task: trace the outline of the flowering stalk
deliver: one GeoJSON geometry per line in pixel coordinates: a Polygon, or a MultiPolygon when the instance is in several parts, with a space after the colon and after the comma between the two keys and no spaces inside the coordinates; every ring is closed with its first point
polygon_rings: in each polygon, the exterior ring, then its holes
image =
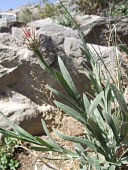
{"type": "Polygon", "coordinates": [[[40,48],[37,48],[33,49],[34,52],[37,56],[41,62],[40,64],[43,69],[54,76],[55,78],[55,74],[54,71],[45,61],[39,49],[40,48]]]}
{"type": "Polygon", "coordinates": [[[24,27],[22,29],[22,36],[24,44],[26,44],[29,49],[32,50],[37,49],[39,46],[39,42],[37,38],[36,31],[37,30],[33,27],[30,28],[24,27]]]}
{"type": "Polygon", "coordinates": [[[36,30],[34,27],[29,28],[23,27],[22,31],[22,35],[24,44],[26,44],[28,48],[29,49],[33,51],[37,56],[41,62],[40,64],[42,68],[46,71],[50,73],[55,77],[55,75],[54,70],[50,67],[49,66],[45,61],[39,49],[40,43],[37,37],[36,30]]]}

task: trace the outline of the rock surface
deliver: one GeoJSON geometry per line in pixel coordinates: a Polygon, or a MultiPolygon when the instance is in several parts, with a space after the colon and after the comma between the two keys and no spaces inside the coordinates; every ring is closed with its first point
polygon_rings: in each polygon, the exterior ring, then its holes
{"type": "Polygon", "coordinates": [[[128,44],[128,38],[127,40],[128,32],[128,26],[127,28],[128,22],[128,18],[127,16],[119,18],[114,19],[108,18],[92,15],[80,15],[76,16],[76,19],[80,25],[80,26],[83,31],[85,35],[86,42],[88,43],[102,45],[106,46],[111,45],[115,45],[113,41],[115,36],[116,39],[116,43],[119,43],[128,44]],[[111,31],[111,36],[110,34],[111,31]]]}
{"type": "Polygon", "coordinates": [[[11,9],[8,11],[6,12],[12,13],[17,15],[17,17],[18,21],[23,22],[29,22],[34,19],[34,20],[42,18],[40,16],[40,12],[41,8],[40,11],[37,5],[31,5],[33,6],[29,5],[27,6],[23,6],[22,8],[14,9],[16,10],[11,10],[11,9]]]}
{"type": "MultiPolygon", "coordinates": [[[[0,89],[0,111],[4,113],[9,119],[11,122],[17,124],[28,132],[33,135],[40,135],[45,134],[44,130],[43,130],[41,122],[41,118],[44,118],[45,116],[45,120],[47,124],[50,123],[50,122],[46,121],[50,119],[50,116],[46,116],[46,113],[51,112],[52,112],[52,107],[49,105],[44,105],[40,106],[33,102],[31,100],[24,96],[20,94],[10,90],[8,87],[2,87],[4,88],[0,89]]],[[[12,129],[6,121],[4,121],[2,116],[0,114],[0,120],[1,124],[0,126],[6,129],[12,129]]],[[[52,119],[51,118],[51,123],[52,123],[52,119]]]]}
{"type": "Polygon", "coordinates": [[[12,27],[21,27],[24,23],[25,22],[17,21],[12,21],[10,22],[1,22],[0,25],[0,33],[6,33],[4,32],[11,33],[12,27]]]}

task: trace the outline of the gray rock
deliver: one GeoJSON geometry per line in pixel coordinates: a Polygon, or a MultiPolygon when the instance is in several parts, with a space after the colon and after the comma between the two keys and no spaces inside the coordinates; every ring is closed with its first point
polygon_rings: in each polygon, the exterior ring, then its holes
{"type": "MultiPolygon", "coordinates": [[[[123,60],[121,52],[115,47],[113,46],[109,47],[105,46],[101,46],[93,44],[87,44],[88,47],[92,55],[100,65],[101,69],[103,69],[104,74],[105,73],[105,69],[102,62],[101,61],[99,57],[100,56],[108,68],[108,69],[115,78],[115,72],[117,69],[117,65],[116,56],[117,54],[120,63],[124,64],[124,60],[123,60]]],[[[70,57],[68,58],[72,59],[72,69],[75,65],[75,69],[79,72],[88,66],[88,64],[85,58],[84,58],[80,49],[80,40],[77,39],[72,37],[66,37],[64,43],[64,47],[65,53],[70,57]]]]}
{"type": "MultiPolygon", "coordinates": [[[[43,112],[39,106],[32,102],[31,101],[31,100],[22,95],[9,90],[7,88],[3,87],[4,88],[0,89],[0,99],[1,97],[0,104],[1,112],[3,112],[10,120],[12,122],[19,125],[31,134],[36,135],[44,134],[44,131],[41,124],[41,117],[43,116],[43,112]]],[[[8,124],[4,121],[2,116],[0,116],[1,127],[5,129],[11,129],[8,124]]]]}
{"type": "MultiPolygon", "coordinates": [[[[31,100],[24,96],[12,90],[5,86],[4,86],[0,88],[0,104],[1,112],[8,117],[11,122],[17,124],[28,132],[33,135],[40,135],[45,134],[45,133],[42,127],[41,118],[44,118],[45,116],[45,121],[49,126],[49,116],[46,116],[46,113],[51,112],[51,114],[54,109],[52,106],[48,105],[47,106],[45,105],[40,106],[33,102],[31,100]]],[[[0,114],[0,120],[1,124],[0,126],[5,129],[12,129],[6,121],[4,121],[2,116],[0,114]]]]}
{"type": "Polygon", "coordinates": [[[4,22],[0,23],[0,33],[11,33],[12,26],[13,27],[22,27],[22,26],[24,23],[25,22],[13,21],[10,22],[9,20],[8,22],[4,22]]]}
{"type": "Polygon", "coordinates": [[[76,16],[79,10],[79,6],[76,4],[74,4],[70,6],[69,9],[70,13],[75,16],[75,14],[76,16]]]}
{"type": "Polygon", "coordinates": [[[109,43],[111,46],[114,45],[113,43],[109,41],[110,35],[110,31],[113,35],[113,37],[116,33],[116,38],[117,42],[115,43],[119,43],[121,42],[124,44],[128,44],[128,38],[127,40],[128,32],[128,28],[127,26],[128,22],[128,18],[127,16],[125,17],[113,19],[98,17],[100,16],[88,15],[77,15],[76,18],[78,22],[79,23],[81,28],[85,34],[85,39],[87,43],[96,44],[101,45],[108,46],[109,43]]]}
{"type": "MultiPolygon", "coordinates": [[[[12,29],[12,34],[6,33],[1,33],[0,36],[1,43],[0,48],[0,79],[1,83],[0,87],[1,91],[1,98],[2,98],[0,106],[2,112],[10,117],[11,121],[18,124],[22,127],[29,132],[33,134],[37,134],[44,133],[40,120],[42,115],[42,110],[39,110],[39,106],[46,102],[49,103],[49,98],[47,97],[45,89],[43,85],[48,83],[49,85],[63,93],[63,90],[53,77],[47,73],[41,68],[38,60],[32,52],[28,50],[22,42],[20,33],[22,29],[14,27],[12,29]],[[8,94],[8,88],[13,92],[9,93],[15,92],[16,94],[11,96],[19,96],[19,100],[14,103],[13,99],[8,97],[7,101],[3,98],[4,93],[8,94]],[[9,87],[5,89],[4,87],[9,87]]],[[[59,69],[57,60],[57,56],[60,55],[68,67],[69,71],[72,67],[72,62],[70,58],[66,54],[63,46],[65,37],[69,36],[72,37],[73,35],[77,36],[76,31],[71,31],[73,29],[60,26],[55,23],[50,27],[50,24],[40,28],[38,32],[40,41],[40,49],[43,53],[45,59],[50,66],[58,70],[59,69]]],[[[77,70],[72,70],[71,74],[77,83],[78,85],[78,77],[80,80],[80,75],[77,75],[77,70]]],[[[43,116],[47,124],[51,124],[52,119],[51,116],[53,113],[51,115],[43,116]]],[[[3,127],[8,127],[6,124],[0,125],[3,127]]],[[[81,92],[80,82],[78,87],[81,92]]],[[[1,117],[1,121],[3,120],[1,117]]]]}
{"type": "Polygon", "coordinates": [[[93,56],[95,57],[97,62],[99,63],[100,67],[104,73],[105,75],[105,69],[104,67],[102,61],[105,63],[105,64],[107,67],[109,71],[113,77],[114,78],[116,74],[115,74],[117,70],[117,57],[121,65],[123,65],[124,61],[122,57],[122,56],[121,52],[117,49],[117,47],[112,46],[110,47],[106,46],[102,46],[91,44],[87,44],[88,47],[93,56]],[[99,55],[102,59],[102,60],[101,62],[101,58],[100,60],[99,55]]]}
{"type": "Polygon", "coordinates": [[[67,27],[57,24],[56,22],[49,18],[45,18],[47,19],[34,21],[32,22],[27,24],[27,26],[31,26],[32,25],[36,27],[38,30],[39,28],[39,30],[38,34],[43,33],[46,35],[53,36],[51,35],[56,36],[54,35],[62,36],[66,37],[67,36],[71,37],[72,36],[78,37],[77,31],[76,30],[72,30],[72,28],[67,27]]]}
{"type": "Polygon", "coordinates": [[[18,21],[23,22],[27,22],[28,21],[29,22],[33,20],[40,19],[40,10],[42,9],[39,10],[38,6],[34,5],[33,6],[29,5],[31,6],[27,5],[29,6],[24,6],[21,8],[19,8],[15,10],[7,11],[9,12],[17,15],[17,17],[18,21]]]}

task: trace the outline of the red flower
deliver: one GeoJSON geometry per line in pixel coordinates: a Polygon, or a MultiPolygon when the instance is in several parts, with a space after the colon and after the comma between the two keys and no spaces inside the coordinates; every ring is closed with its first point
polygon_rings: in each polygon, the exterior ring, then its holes
{"type": "Polygon", "coordinates": [[[22,36],[24,44],[26,44],[27,45],[29,49],[34,49],[38,47],[39,47],[39,43],[38,39],[36,35],[36,29],[33,27],[30,28],[24,27],[22,29],[22,36]]]}

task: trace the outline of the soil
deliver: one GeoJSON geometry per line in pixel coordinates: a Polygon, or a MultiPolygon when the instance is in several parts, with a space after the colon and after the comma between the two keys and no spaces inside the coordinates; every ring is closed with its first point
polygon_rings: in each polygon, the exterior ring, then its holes
{"type": "MultiPolygon", "coordinates": [[[[61,156],[56,153],[45,153],[34,151],[29,150],[27,145],[28,144],[24,143],[22,145],[23,148],[26,148],[20,153],[17,158],[19,160],[21,164],[21,167],[17,170],[52,170],[47,168],[46,164],[52,167],[57,170],[79,170],[79,160],[53,160],[51,161],[44,158],[45,157],[51,158],[53,159],[57,158],[60,159],[64,159],[64,158],[61,154],[61,156]]],[[[64,114],[62,119],[61,122],[61,126],[59,125],[57,129],[64,134],[71,136],[81,136],[85,135],[84,127],[82,125],[72,118],[64,114]]],[[[71,150],[75,147],[73,143],[68,141],[65,141],[61,139],[53,132],[51,132],[52,135],[60,145],[71,150]]],[[[40,136],[40,138],[44,139],[48,139],[47,136],[40,136]]]]}

